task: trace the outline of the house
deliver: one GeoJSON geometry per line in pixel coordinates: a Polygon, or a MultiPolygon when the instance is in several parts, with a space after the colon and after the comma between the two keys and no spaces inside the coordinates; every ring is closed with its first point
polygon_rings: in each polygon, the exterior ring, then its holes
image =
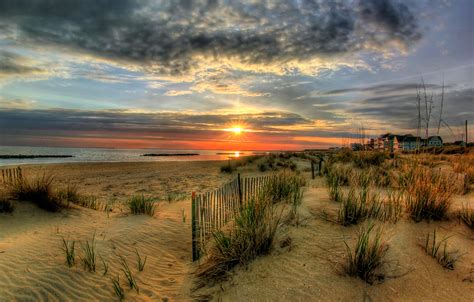
{"type": "Polygon", "coordinates": [[[403,135],[397,135],[389,133],[382,135],[374,141],[374,149],[377,150],[383,151],[396,152],[400,150],[401,148],[401,143],[403,140],[405,136],[403,135]]]}
{"type": "Polygon", "coordinates": [[[429,136],[425,145],[429,147],[439,147],[443,146],[443,141],[441,137],[439,136],[429,136]]]}
{"type": "Polygon", "coordinates": [[[439,147],[443,146],[443,139],[439,136],[431,136],[427,139],[423,139],[417,136],[414,136],[410,134],[400,135],[388,133],[380,136],[372,141],[372,139],[369,143],[373,148],[375,150],[392,152],[405,151],[413,151],[425,146],[432,147],[439,147]]]}
{"type": "Polygon", "coordinates": [[[401,150],[406,151],[411,151],[416,150],[423,146],[423,141],[420,137],[416,137],[411,135],[406,135],[401,143],[401,150]]]}

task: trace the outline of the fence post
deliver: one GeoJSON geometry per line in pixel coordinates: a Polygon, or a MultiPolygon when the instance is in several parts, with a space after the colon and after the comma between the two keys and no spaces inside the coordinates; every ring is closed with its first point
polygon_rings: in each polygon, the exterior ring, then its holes
{"type": "Polygon", "coordinates": [[[241,180],[240,173],[238,173],[237,179],[238,185],[239,201],[240,207],[242,207],[242,197],[241,180]]]}
{"type": "Polygon", "coordinates": [[[311,161],[311,169],[312,179],[316,178],[315,177],[315,176],[314,161],[311,161]]]}
{"type": "Polygon", "coordinates": [[[197,248],[197,244],[196,239],[197,241],[196,234],[197,230],[196,225],[196,219],[195,214],[196,204],[195,192],[192,192],[192,204],[191,213],[192,233],[192,260],[195,261],[199,258],[199,252],[197,248]]]}
{"type": "Polygon", "coordinates": [[[323,159],[320,159],[318,166],[318,172],[319,176],[322,176],[322,169],[323,159]]]}

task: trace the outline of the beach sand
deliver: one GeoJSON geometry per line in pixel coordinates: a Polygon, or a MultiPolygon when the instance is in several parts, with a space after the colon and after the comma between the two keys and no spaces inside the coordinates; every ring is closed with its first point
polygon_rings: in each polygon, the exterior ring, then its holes
{"type": "MultiPolygon", "coordinates": [[[[278,249],[270,255],[258,258],[246,268],[237,267],[231,279],[220,285],[191,292],[193,281],[192,272],[196,267],[191,258],[190,195],[192,191],[202,192],[215,188],[231,179],[232,175],[219,173],[222,162],[105,163],[35,165],[23,167],[25,173],[32,175],[52,173],[58,186],[70,184],[76,185],[81,193],[95,195],[100,201],[113,203],[114,212],[108,213],[74,206],[59,213],[48,213],[31,204],[19,203],[13,215],[0,213],[0,301],[116,301],[111,279],[119,276],[128,301],[189,301],[197,298],[211,297],[215,300],[230,301],[439,301],[447,300],[472,301],[474,294],[474,232],[454,219],[445,222],[415,223],[405,217],[396,224],[385,224],[385,231],[390,243],[388,255],[390,271],[394,278],[388,278],[381,284],[369,285],[358,279],[345,276],[338,269],[345,248],[343,240],[352,240],[359,226],[342,227],[321,218],[322,209],[335,210],[338,203],[330,202],[322,178],[311,180],[306,189],[303,204],[300,209],[301,225],[285,227],[279,237],[291,236],[291,245],[283,249],[278,249]],[[441,235],[451,235],[450,243],[463,254],[454,271],[445,270],[418,245],[422,238],[437,226],[441,235]],[[143,194],[160,200],[154,217],[128,214],[124,203],[133,194],[143,194]],[[83,268],[79,258],[83,254],[80,246],[95,235],[98,253],[110,267],[105,277],[102,261],[98,260],[96,272],[88,272],[83,268]],[[139,293],[129,289],[120,269],[119,255],[126,259],[138,283],[139,293]],[[70,268],[66,265],[61,239],[76,240],[76,265],[70,268]],[[138,273],[136,249],[147,261],[144,271],[138,273]]],[[[458,208],[463,203],[470,203],[474,207],[474,192],[468,195],[456,197],[453,208],[458,208]]],[[[257,174],[255,170],[244,168],[243,174],[257,174]]]]}

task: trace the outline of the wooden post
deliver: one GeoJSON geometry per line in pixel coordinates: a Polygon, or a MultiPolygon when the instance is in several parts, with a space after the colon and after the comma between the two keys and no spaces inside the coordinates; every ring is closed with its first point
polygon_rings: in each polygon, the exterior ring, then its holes
{"type": "Polygon", "coordinates": [[[238,185],[239,201],[239,206],[242,207],[242,195],[241,180],[240,173],[238,173],[237,180],[238,185]]]}
{"type": "Polygon", "coordinates": [[[192,260],[195,261],[200,258],[199,257],[199,253],[197,245],[197,241],[196,234],[197,236],[196,219],[195,215],[196,203],[195,192],[192,192],[192,207],[191,211],[192,211],[191,215],[192,231],[192,260]]]}
{"type": "Polygon", "coordinates": [[[312,179],[316,178],[315,177],[315,176],[314,161],[311,161],[311,167],[312,179]]]}
{"type": "Polygon", "coordinates": [[[321,158],[318,164],[318,175],[321,176],[322,176],[322,169],[323,159],[321,158]]]}

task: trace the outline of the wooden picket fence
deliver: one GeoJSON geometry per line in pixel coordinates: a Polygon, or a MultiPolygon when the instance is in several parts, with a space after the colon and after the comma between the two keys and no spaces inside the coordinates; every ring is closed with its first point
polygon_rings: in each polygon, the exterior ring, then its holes
{"type": "Polygon", "coordinates": [[[15,167],[17,168],[2,169],[1,172],[1,183],[5,185],[11,184],[18,181],[23,179],[23,175],[22,171],[20,167],[15,167]]]}
{"type": "Polygon", "coordinates": [[[199,258],[206,243],[214,231],[218,230],[234,218],[236,214],[243,205],[258,194],[265,184],[270,180],[271,176],[251,177],[241,177],[239,173],[236,178],[216,190],[200,194],[192,193],[192,246],[193,262],[199,258]]]}

